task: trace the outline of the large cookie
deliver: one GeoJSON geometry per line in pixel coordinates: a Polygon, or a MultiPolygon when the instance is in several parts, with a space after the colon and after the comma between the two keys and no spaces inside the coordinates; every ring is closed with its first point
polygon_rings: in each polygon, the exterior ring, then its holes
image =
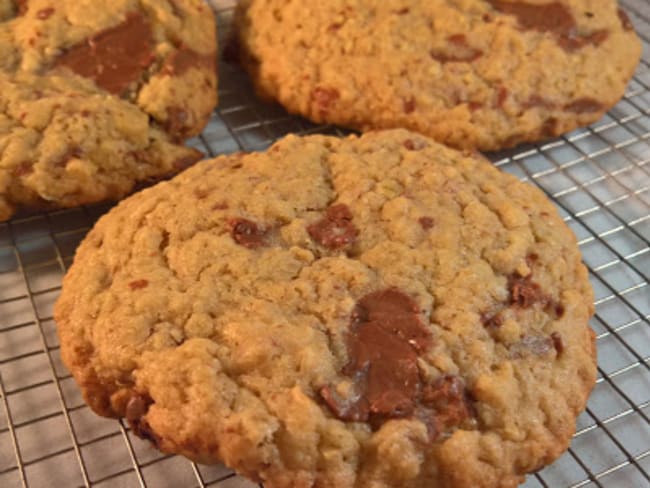
{"type": "Polygon", "coordinates": [[[90,406],[101,415],[127,418],[135,432],[166,452],[179,453],[202,463],[222,461],[268,487],[510,487],[563,453],[596,378],[594,339],[587,322],[592,312],[592,291],[573,235],[540,191],[495,168],[477,155],[464,155],[404,129],[346,138],[288,136],[264,153],[231,155],[201,162],[177,177],[126,199],[101,219],[80,246],[55,308],[62,355],[90,406]]]}
{"type": "Polygon", "coordinates": [[[642,47],[626,14],[618,8],[616,0],[530,0],[526,2],[502,0],[382,0],[328,1],[240,0],[236,20],[242,60],[262,97],[278,100],[287,109],[318,122],[328,122],[359,129],[401,127],[411,128],[455,147],[493,150],[552,137],[597,120],[620,99],[639,59],[642,47]]]}
{"type": "Polygon", "coordinates": [[[200,132],[205,125],[216,103],[216,34],[213,13],[202,0],[119,0],[110,2],[110,9],[104,1],[0,0],[0,220],[7,220],[19,206],[40,207],[69,206],[125,196],[136,183],[169,175],[199,159],[200,152],[180,145],[183,140],[200,132]]]}

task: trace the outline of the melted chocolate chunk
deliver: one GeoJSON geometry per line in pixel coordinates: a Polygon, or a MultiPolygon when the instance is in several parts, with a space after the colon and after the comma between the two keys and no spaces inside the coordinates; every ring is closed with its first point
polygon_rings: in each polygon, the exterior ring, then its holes
{"type": "Polygon", "coordinates": [[[580,35],[573,31],[559,38],[558,42],[561,47],[567,51],[571,51],[579,49],[587,45],[599,46],[601,44],[609,37],[609,32],[605,30],[599,30],[587,35],[580,35]]]}
{"type": "Polygon", "coordinates": [[[16,166],[13,171],[14,176],[20,177],[21,176],[25,176],[29,174],[33,173],[34,169],[33,168],[33,164],[30,162],[25,161],[16,166]]]}
{"type": "Polygon", "coordinates": [[[604,106],[598,101],[594,99],[588,97],[584,97],[576,100],[564,106],[564,110],[579,114],[586,113],[591,113],[598,112],[604,110],[604,106]]]}
{"type": "Polygon", "coordinates": [[[414,414],[421,383],[417,362],[418,355],[430,346],[432,340],[430,331],[425,327],[420,317],[417,302],[397,289],[388,289],[367,294],[357,304],[352,312],[350,330],[347,340],[349,362],[342,371],[354,380],[354,393],[343,399],[329,387],[321,389],[321,395],[335,415],[345,420],[370,421],[375,425],[384,419],[405,417],[414,414]]]}
{"type": "Polygon", "coordinates": [[[555,349],[558,356],[563,352],[564,348],[564,347],[563,341],[561,335],[557,332],[553,332],[550,337],[551,337],[552,342],[553,346],[555,349]]]}
{"type": "Polygon", "coordinates": [[[411,97],[403,101],[403,109],[404,113],[408,114],[414,112],[416,108],[416,102],[414,97],[411,97]]]}
{"type": "Polygon", "coordinates": [[[578,49],[590,44],[598,46],[610,35],[607,31],[598,31],[588,34],[582,34],[578,33],[575,19],[568,7],[560,2],[553,2],[539,5],[501,0],[487,0],[495,9],[502,13],[515,16],[520,26],[525,30],[532,30],[540,32],[548,32],[557,37],[558,43],[563,49],[570,51],[578,49]]]}
{"type": "Polygon", "coordinates": [[[167,113],[167,120],[164,121],[164,127],[167,132],[174,137],[174,139],[178,142],[182,141],[184,132],[188,129],[189,115],[185,109],[181,107],[167,107],[166,111],[167,113]]]}
{"type": "Polygon", "coordinates": [[[327,114],[331,106],[339,99],[340,95],[339,91],[335,88],[331,88],[317,87],[312,92],[311,97],[313,101],[318,109],[321,116],[327,114]]]}
{"type": "Polygon", "coordinates": [[[352,215],[346,204],[338,204],[329,207],[324,218],[308,226],[307,230],[310,236],[317,242],[327,248],[333,250],[342,248],[354,242],[359,233],[352,221],[352,215]]]}
{"type": "Polygon", "coordinates": [[[430,51],[430,56],[434,59],[442,63],[453,62],[472,62],[483,56],[483,51],[472,47],[467,42],[465,34],[455,34],[448,37],[449,47],[444,50],[434,50],[430,51]]]}
{"type": "Polygon", "coordinates": [[[143,439],[148,440],[153,443],[156,447],[160,446],[160,437],[153,431],[148,423],[143,417],[145,416],[153,402],[153,400],[147,395],[135,394],[129,401],[126,407],[125,416],[134,433],[139,437],[143,439]]]}
{"type": "Polygon", "coordinates": [[[500,327],[503,323],[503,318],[499,312],[493,314],[483,313],[481,315],[481,321],[484,327],[488,329],[496,329],[500,327]]]}
{"type": "Polygon", "coordinates": [[[200,54],[193,50],[185,46],[181,46],[181,48],[174,51],[166,58],[162,70],[163,74],[174,76],[180,76],[189,70],[195,67],[200,68],[206,68],[214,71],[216,66],[215,54],[204,55],[206,54],[200,54]]]}
{"type": "Polygon", "coordinates": [[[97,85],[111,93],[120,95],[126,91],[131,85],[139,80],[142,74],[154,60],[151,26],[147,18],[140,13],[130,13],[124,22],[112,28],[106,30],[71,48],[56,59],[55,65],[67,67],[79,75],[94,80],[97,85]]]}
{"type": "Polygon", "coordinates": [[[472,404],[472,400],[462,380],[456,376],[445,375],[438,378],[433,384],[425,386],[422,393],[421,400],[423,407],[419,409],[417,415],[428,427],[430,439],[436,440],[455,427],[465,424],[474,419],[476,414],[472,404]]]}
{"type": "Polygon", "coordinates": [[[508,285],[510,293],[510,304],[523,308],[529,308],[538,303],[542,303],[545,307],[550,301],[547,295],[542,290],[539,284],[532,281],[532,276],[522,277],[515,275],[511,275],[508,280],[508,285]]]}
{"type": "Polygon", "coordinates": [[[17,10],[17,15],[20,16],[24,15],[28,9],[28,0],[15,0],[15,2],[17,10]]]}
{"type": "Polygon", "coordinates": [[[136,280],[129,283],[128,285],[131,290],[133,290],[142,289],[147,287],[149,283],[148,280],[144,279],[139,279],[141,280],[136,280]]]}
{"type": "Polygon", "coordinates": [[[630,31],[634,29],[634,27],[629,17],[626,12],[622,9],[618,7],[617,13],[623,27],[625,31],[630,31]]]}
{"type": "Polygon", "coordinates": [[[265,236],[266,238],[266,231],[258,227],[258,226],[255,222],[245,219],[234,219],[230,221],[231,231],[231,236],[236,243],[246,248],[253,249],[266,245],[265,236]]]}
{"type": "Polygon", "coordinates": [[[435,223],[433,218],[426,216],[418,218],[418,221],[421,227],[425,230],[432,229],[435,223]]]}

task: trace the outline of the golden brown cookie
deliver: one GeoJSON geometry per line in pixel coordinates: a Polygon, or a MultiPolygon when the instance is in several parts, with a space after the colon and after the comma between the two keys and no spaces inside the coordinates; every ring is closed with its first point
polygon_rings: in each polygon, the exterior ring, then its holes
{"type": "Polygon", "coordinates": [[[592,291],[573,235],[541,192],[500,171],[478,155],[459,153],[411,132],[396,130],[346,138],[288,136],[263,153],[237,154],[201,162],[175,178],[130,197],[102,217],[79,248],[55,309],[62,355],[91,407],[101,415],[126,418],[135,432],[163,450],[206,463],[221,461],[268,487],[508,487],[555,459],[566,449],[596,377],[594,338],[587,322],[593,311],[592,291]]]}
{"type": "Polygon", "coordinates": [[[629,19],[614,0],[530,0],[526,2],[506,0],[367,0],[314,2],[274,0],[240,0],[235,22],[242,59],[261,97],[277,100],[289,110],[314,120],[358,129],[406,127],[456,147],[494,150],[553,137],[596,121],[621,98],[638,62],[642,47],[629,19]]]}
{"type": "Polygon", "coordinates": [[[136,183],[168,175],[200,158],[198,151],[179,145],[184,139],[198,134],[205,125],[216,103],[216,40],[214,16],[202,0],[117,0],[109,5],[101,1],[1,0],[0,5],[0,221],[9,218],[18,207],[54,207],[75,205],[124,196],[136,183]]]}

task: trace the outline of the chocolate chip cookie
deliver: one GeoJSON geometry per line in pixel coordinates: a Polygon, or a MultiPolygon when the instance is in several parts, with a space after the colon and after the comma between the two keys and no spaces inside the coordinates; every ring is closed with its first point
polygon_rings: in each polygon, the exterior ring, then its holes
{"type": "Polygon", "coordinates": [[[198,134],[205,125],[216,103],[216,37],[214,16],[202,0],[122,0],[111,2],[109,9],[103,1],[0,0],[0,220],[8,220],[18,207],[64,207],[125,196],[136,183],[169,175],[201,158],[200,152],[180,145],[184,139],[198,134]]]}
{"type": "Polygon", "coordinates": [[[235,21],[241,59],[262,98],[277,100],[290,111],[314,120],[358,129],[406,127],[456,147],[494,150],[552,137],[596,121],[620,99],[641,55],[641,44],[628,17],[615,0],[590,1],[584,0],[468,0],[464,1],[432,0],[289,2],[282,0],[240,0],[235,21]]]}
{"type": "Polygon", "coordinates": [[[223,462],[267,487],[470,487],[511,487],[561,454],[566,449],[596,376],[594,337],[587,323],[593,311],[593,295],[574,237],[542,192],[498,170],[477,154],[464,154],[402,129],[346,138],[288,136],[263,153],[229,155],[198,163],[173,179],[129,197],[101,219],[80,246],[55,308],[62,355],[90,406],[100,415],[127,418],[134,432],[168,453],[179,453],[202,463],[223,462]]]}

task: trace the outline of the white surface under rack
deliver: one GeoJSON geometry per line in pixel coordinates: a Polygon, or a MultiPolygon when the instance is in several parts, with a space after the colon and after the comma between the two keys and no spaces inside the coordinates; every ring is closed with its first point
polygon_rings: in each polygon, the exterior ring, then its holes
{"type": "MultiPolygon", "coordinates": [[[[644,42],[644,56],[624,99],[598,123],[549,142],[490,155],[496,166],[540,187],[552,199],[577,236],[596,295],[596,313],[591,323],[598,336],[599,378],[586,411],[578,418],[578,430],[569,451],[551,466],[527,478],[526,487],[611,487],[650,488],[650,28],[650,1],[644,0],[622,1],[644,42]]],[[[182,458],[163,455],[135,437],[124,423],[96,417],[83,402],[72,378],[61,364],[51,308],[59,293],[62,278],[78,244],[108,204],[16,218],[0,225],[0,487],[199,487],[240,488],[257,486],[221,466],[198,466],[182,458]]],[[[240,150],[260,150],[287,133],[342,133],[336,128],[315,125],[255,99],[246,76],[236,66],[220,63],[220,105],[203,134],[190,142],[211,156],[240,150]]],[[[233,2],[214,0],[222,41],[227,34],[233,2]]]]}

